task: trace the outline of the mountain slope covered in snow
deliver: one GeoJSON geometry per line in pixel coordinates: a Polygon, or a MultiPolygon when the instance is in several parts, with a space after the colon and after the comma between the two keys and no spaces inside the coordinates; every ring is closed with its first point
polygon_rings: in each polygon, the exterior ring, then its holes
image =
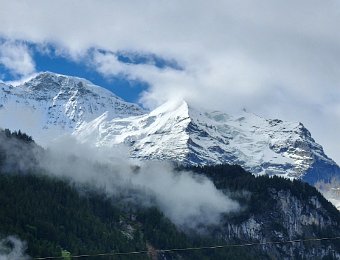
{"type": "Polygon", "coordinates": [[[74,77],[56,74],[48,72],[44,72],[39,74],[34,78],[18,86],[12,86],[4,84],[0,85],[0,117],[1,127],[13,129],[22,129],[35,137],[39,141],[43,138],[48,140],[63,134],[73,132],[83,121],[90,121],[107,112],[109,118],[124,117],[143,114],[144,110],[136,104],[126,102],[109,91],[81,78],[74,77]]]}
{"type": "Polygon", "coordinates": [[[39,74],[34,78],[18,86],[0,85],[0,127],[15,130],[20,129],[30,135],[41,144],[48,143],[51,139],[70,132],[82,142],[86,142],[92,145],[112,147],[118,144],[124,144],[128,146],[132,157],[142,159],[171,160],[186,165],[212,165],[228,163],[241,165],[250,172],[259,175],[264,174],[303,179],[311,183],[321,179],[326,180],[335,175],[340,176],[339,166],[324,153],[322,146],[315,142],[310,133],[301,123],[287,122],[278,119],[270,120],[244,111],[238,115],[229,115],[225,113],[216,111],[202,111],[189,105],[185,101],[169,102],[149,112],[135,104],[126,102],[109,91],[93,84],[85,79],[45,72],[39,74]]]}
{"type": "Polygon", "coordinates": [[[319,179],[327,179],[332,176],[340,174],[340,170],[336,163],[325,155],[322,146],[316,143],[307,129],[300,123],[286,122],[276,119],[270,120],[244,111],[240,116],[232,116],[218,111],[208,112],[200,111],[191,107],[185,102],[169,102],[147,114],[126,118],[116,118],[109,121],[106,114],[88,123],[81,125],[74,133],[81,141],[94,143],[98,146],[112,146],[123,143],[129,146],[133,157],[144,159],[154,159],[175,161],[187,165],[213,165],[226,163],[240,165],[255,174],[277,175],[290,178],[303,179],[313,183],[319,179]]]}

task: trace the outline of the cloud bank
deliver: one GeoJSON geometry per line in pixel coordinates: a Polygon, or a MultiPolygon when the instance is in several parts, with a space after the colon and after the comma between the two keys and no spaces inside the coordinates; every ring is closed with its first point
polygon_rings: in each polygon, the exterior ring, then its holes
{"type": "Polygon", "coordinates": [[[10,40],[27,40],[43,47],[51,43],[59,54],[81,62],[87,62],[90,67],[108,77],[119,74],[129,78],[147,82],[151,87],[141,95],[141,101],[152,107],[161,103],[170,98],[179,96],[197,105],[229,112],[245,107],[264,116],[297,121],[301,121],[310,129],[317,141],[324,145],[327,153],[339,163],[340,101],[340,80],[339,76],[340,60],[340,35],[338,31],[340,2],[336,1],[303,0],[298,2],[291,0],[281,2],[266,0],[249,0],[238,2],[227,0],[217,0],[212,4],[204,0],[175,1],[96,1],[92,0],[74,1],[59,0],[51,2],[38,0],[28,3],[21,1],[7,1],[1,4],[0,17],[0,36],[10,40]],[[159,68],[150,64],[127,64],[118,60],[115,54],[120,51],[135,53],[150,53],[166,59],[174,60],[184,69],[159,68]],[[106,53],[96,52],[89,59],[88,50],[104,49],[111,51],[106,53]]]}
{"type": "Polygon", "coordinates": [[[29,256],[25,254],[26,246],[26,244],[17,238],[13,236],[9,236],[5,238],[0,240],[0,260],[19,260],[17,259],[23,260],[27,260],[31,258],[29,256]]]}
{"type": "Polygon", "coordinates": [[[53,142],[47,153],[38,153],[39,166],[54,176],[70,179],[81,187],[88,186],[105,193],[110,197],[117,198],[119,203],[124,202],[125,206],[129,204],[148,207],[155,206],[161,210],[170,220],[178,226],[185,229],[194,229],[218,224],[222,215],[241,210],[239,204],[217,189],[208,178],[196,175],[187,171],[175,171],[171,165],[164,162],[138,162],[138,166],[129,158],[127,149],[123,146],[112,149],[100,148],[78,143],[73,137],[65,136],[53,142]]]}
{"type": "Polygon", "coordinates": [[[74,137],[66,135],[53,141],[46,150],[32,143],[25,143],[15,138],[9,138],[1,131],[0,136],[1,163],[0,170],[4,173],[33,174],[46,174],[58,178],[65,179],[78,187],[80,192],[87,190],[93,190],[112,198],[114,202],[127,209],[134,209],[140,207],[156,207],[175,224],[184,230],[197,229],[204,231],[207,226],[219,224],[223,214],[240,211],[240,205],[214,186],[211,180],[206,177],[187,171],[176,171],[170,163],[153,161],[140,162],[129,158],[128,148],[123,145],[112,148],[104,148],[95,147],[85,143],[79,143],[74,137]]]}

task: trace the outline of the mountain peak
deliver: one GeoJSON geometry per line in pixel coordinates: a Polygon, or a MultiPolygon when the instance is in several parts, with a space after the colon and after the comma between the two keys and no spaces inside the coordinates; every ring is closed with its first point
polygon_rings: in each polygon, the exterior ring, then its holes
{"type": "Polygon", "coordinates": [[[188,104],[185,100],[181,99],[174,99],[166,102],[155,109],[151,112],[151,115],[160,114],[165,114],[177,112],[178,113],[183,113],[188,114],[189,109],[189,105],[188,104]]]}
{"type": "Polygon", "coordinates": [[[71,79],[75,81],[81,81],[86,82],[92,84],[90,81],[84,78],[79,77],[75,76],[68,75],[56,73],[49,71],[42,71],[44,72],[40,72],[33,78],[42,80],[49,79],[53,79],[57,81],[63,80],[66,79],[71,79]]]}
{"type": "Polygon", "coordinates": [[[50,93],[54,94],[57,92],[62,92],[64,93],[69,92],[81,94],[81,95],[90,94],[102,96],[111,96],[122,101],[122,99],[110,91],[94,84],[86,79],[73,76],[69,76],[55,73],[46,71],[48,72],[42,72],[37,75],[20,86],[19,87],[25,88],[32,92],[37,91],[41,94],[43,93],[48,96],[50,93]]]}
{"type": "Polygon", "coordinates": [[[9,115],[7,120],[3,120],[1,127],[13,129],[20,129],[35,137],[36,141],[40,141],[38,136],[46,136],[50,135],[52,138],[63,132],[72,132],[83,123],[93,120],[106,113],[108,119],[140,115],[145,113],[145,110],[136,104],[127,102],[118,97],[110,91],[94,84],[87,80],[81,78],[63,75],[50,72],[42,72],[26,82],[12,89],[7,89],[0,93],[0,103],[6,114],[17,113],[16,110],[27,111],[27,117],[34,119],[29,120],[12,120],[9,115]]]}
{"type": "Polygon", "coordinates": [[[192,107],[183,100],[172,100],[164,104],[147,114],[140,116],[101,122],[96,121],[80,128],[75,135],[86,141],[93,140],[99,146],[110,146],[122,143],[130,145],[132,157],[143,159],[170,160],[189,165],[239,164],[252,173],[259,175],[263,174],[276,175],[293,179],[305,178],[312,183],[318,178],[315,173],[321,166],[328,169],[329,175],[325,174],[324,178],[327,179],[333,173],[340,174],[337,164],[326,156],[321,146],[315,142],[306,128],[300,123],[283,121],[278,119],[267,119],[249,112],[242,112],[237,116],[232,116],[220,111],[206,112],[192,107]],[[86,135],[91,135],[91,138],[86,138],[86,135]]]}

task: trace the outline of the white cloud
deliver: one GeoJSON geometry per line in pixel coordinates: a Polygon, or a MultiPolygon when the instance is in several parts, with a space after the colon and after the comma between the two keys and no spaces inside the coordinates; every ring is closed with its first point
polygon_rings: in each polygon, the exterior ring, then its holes
{"type": "Polygon", "coordinates": [[[10,260],[19,259],[26,260],[30,259],[30,257],[24,253],[27,248],[27,244],[16,237],[14,236],[7,236],[7,237],[0,240],[0,260],[10,260]]]}
{"type": "Polygon", "coordinates": [[[29,49],[25,44],[17,42],[7,41],[0,44],[0,64],[10,71],[14,76],[27,76],[35,72],[35,64],[31,56],[29,49]]]}
{"type": "Polygon", "coordinates": [[[138,170],[128,154],[128,147],[118,146],[113,148],[95,147],[85,143],[81,144],[70,136],[65,135],[51,143],[47,152],[38,156],[39,164],[46,172],[55,176],[70,178],[78,184],[86,184],[98,189],[111,197],[117,196],[126,203],[133,202],[140,206],[157,206],[175,224],[183,228],[193,228],[199,231],[199,227],[219,224],[221,215],[238,212],[242,208],[238,203],[216,188],[211,180],[206,177],[197,175],[187,171],[176,171],[169,163],[150,161],[138,162],[138,170]]]}
{"type": "Polygon", "coordinates": [[[335,0],[326,1],[312,0],[293,1],[249,0],[242,1],[216,0],[213,4],[204,0],[142,1],[102,1],[86,0],[69,2],[65,0],[53,1],[36,0],[29,3],[22,1],[2,1],[0,13],[0,35],[12,39],[22,39],[42,44],[53,43],[64,56],[66,52],[74,59],[80,59],[89,48],[103,48],[114,52],[123,50],[135,52],[151,53],[178,61],[185,70],[159,69],[149,65],[140,65],[122,64],[111,54],[97,54],[92,62],[93,66],[104,75],[121,74],[147,81],[151,87],[143,96],[143,100],[153,105],[173,96],[183,96],[196,104],[228,111],[245,107],[269,117],[276,117],[304,122],[319,142],[324,145],[328,154],[340,163],[339,148],[340,116],[337,108],[340,98],[340,35],[338,31],[340,2],[335,0]]]}

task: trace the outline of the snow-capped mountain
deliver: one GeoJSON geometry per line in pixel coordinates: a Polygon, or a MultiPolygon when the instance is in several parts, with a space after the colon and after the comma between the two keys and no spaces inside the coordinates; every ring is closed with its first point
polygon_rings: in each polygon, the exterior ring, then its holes
{"type": "Polygon", "coordinates": [[[206,165],[227,163],[232,164],[238,164],[255,174],[279,175],[290,178],[301,178],[312,183],[320,179],[327,179],[334,175],[340,176],[340,170],[337,164],[326,156],[321,146],[315,142],[310,133],[301,123],[285,122],[277,119],[271,120],[243,111],[240,115],[230,115],[216,111],[201,111],[189,105],[185,101],[175,102],[169,102],[149,112],[135,104],[126,102],[109,91],[93,84],[85,79],[45,72],[23,84],[14,87],[4,84],[0,84],[0,128],[20,129],[32,135],[34,139],[43,144],[54,138],[66,133],[71,133],[81,141],[90,143],[94,145],[112,147],[118,144],[125,144],[129,147],[132,157],[142,159],[154,159],[175,161],[182,164],[206,165]]]}
{"type": "Polygon", "coordinates": [[[12,86],[4,84],[0,84],[0,126],[4,128],[17,129],[22,129],[35,137],[39,142],[42,138],[45,141],[65,133],[71,133],[81,124],[92,120],[107,112],[108,118],[125,117],[143,114],[145,111],[138,105],[126,102],[109,91],[90,82],[84,79],[47,72],[39,74],[32,79],[18,86],[12,86]]]}
{"type": "Polygon", "coordinates": [[[319,179],[326,179],[333,175],[340,174],[339,168],[334,161],[326,156],[321,146],[315,142],[310,133],[301,123],[286,122],[279,120],[269,120],[245,111],[238,116],[233,116],[220,112],[203,112],[191,107],[185,102],[169,102],[146,114],[138,116],[108,120],[108,115],[104,114],[100,117],[90,122],[82,124],[74,133],[82,142],[94,142],[98,146],[112,146],[123,143],[129,146],[133,157],[145,159],[156,159],[176,161],[183,164],[196,165],[206,165],[227,163],[232,164],[238,164],[255,174],[277,175],[290,178],[302,178],[312,183],[319,179]]]}

